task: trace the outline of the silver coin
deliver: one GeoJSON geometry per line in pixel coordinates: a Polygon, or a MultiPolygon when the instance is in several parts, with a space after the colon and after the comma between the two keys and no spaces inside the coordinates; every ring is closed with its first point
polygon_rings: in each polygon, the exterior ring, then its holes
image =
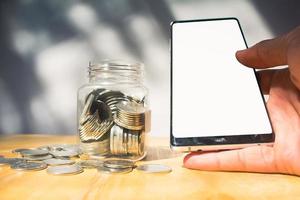
{"type": "Polygon", "coordinates": [[[10,159],[6,158],[1,157],[0,160],[0,165],[10,165],[9,160],[10,159]]]}
{"type": "Polygon", "coordinates": [[[132,102],[121,102],[117,104],[117,108],[127,113],[134,114],[136,115],[139,114],[145,113],[146,109],[146,108],[139,104],[132,102]]]}
{"type": "Polygon", "coordinates": [[[111,159],[109,160],[105,160],[103,164],[105,167],[109,168],[120,169],[129,168],[133,168],[134,166],[134,162],[130,161],[131,160],[117,159],[111,159]]]}
{"type": "Polygon", "coordinates": [[[46,168],[48,166],[44,163],[28,162],[24,161],[22,162],[17,162],[13,164],[11,164],[11,168],[17,170],[27,171],[28,170],[42,170],[46,168]]]}
{"type": "Polygon", "coordinates": [[[70,150],[53,150],[55,151],[50,151],[50,155],[51,154],[55,157],[74,157],[79,155],[80,154],[76,151],[70,150]]]}
{"type": "Polygon", "coordinates": [[[47,150],[33,149],[27,149],[29,150],[25,150],[20,152],[22,156],[38,156],[47,155],[49,152],[47,150]]]}
{"type": "Polygon", "coordinates": [[[100,172],[108,173],[113,174],[129,173],[130,172],[134,169],[132,168],[110,168],[103,166],[99,167],[96,169],[100,172]]]}
{"type": "Polygon", "coordinates": [[[68,150],[73,151],[80,152],[80,149],[78,144],[52,144],[54,145],[49,145],[49,147],[51,151],[56,150],[61,151],[65,150],[66,151],[68,150]]]}
{"type": "Polygon", "coordinates": [[[51,155],[43,155],[41,156],[26,156],[22,157],[26,160],[33,161],[41,161],[53,158],[53,156],[51,155]]]}
{"type": "Polygon", "coordinates": [[[8,161],[10,165],[20,162],[24,162],[27,161],[23,158],[7,158],[10,160],[8,161]]]}
{"type": "Polygon", "coordinates": [[[50,151],[51,150],[49,146],[46,145],[44,146],[37,147],[37,149],[42,150],[50,151]]]}
{"type": "Polygon", "coordinates": [[[47,169],[47,173],[55,175],[65,175],[74,174],[78,174],[82,172],[83,172],[83,168],[76,164],[72,164],[74,165],[68,165],[54,166],[50,167],[47,169]]]}
{"type": "Polygon", "coordinates": [[[23,158],[0,158],[0,165],[11,165],[15,163],[25,161],[23,158]]]}
{"type": "Polygon", "coordinates": [[[32,149],[22,148],[19,148],[12,150],[12,153],[20,153],[24,151],[30,150],[32,149]]]}
{"type": "Polygon", "coordinates": [[[54,166],[59,165],[70,165],[75,163],[76,162],[72,160],[62,159],[61,159],[52,158],[48,159],[42,161],[48,165],[54,166]]]}
{"type": "Polygon", "coordinates": [[[103,161],[99,160],[84,160],[77,162],[77,164],[84,168],[95,168],[103,166],[103,161]]]}
{"type": "Polygon", "coordinates": [[[136,168],[136,170],[142,171],[146,173],[168,173],[172,171],[171,167],[165,165],[155,164],[143,164],[145,165],[141,165],[136,168]]]}

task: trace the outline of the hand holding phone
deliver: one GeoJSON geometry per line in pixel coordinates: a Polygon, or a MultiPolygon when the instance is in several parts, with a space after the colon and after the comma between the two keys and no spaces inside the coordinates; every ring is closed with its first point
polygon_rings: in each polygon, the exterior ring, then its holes
{"type": "Polygon", "coordinates": [[[243,64],[250,67],[261,68],[268,68],[281,65],[288,65],[288,67],[283,69],[270,69],[257,72],[259,75],[260,84],[264,93],[269,95],[267,105],[271,120],[276,134],[276,138],[273,146],[264,146],[266,145],[248,147],[241,149],[225,151],[209,152],[196,152],[188,154],[184,160],[184,166],[189,168],[207,170],[238,171],[248,171],[274,173],[283,173],[300,175],[300,167],[299,163],[300,151],[300,99],[300,61],[299,57],[300,43],[300,29],[297,28],[287,34],[273,39],[262,41],[250,48],[236,53],[236,58],[243,64]]]}

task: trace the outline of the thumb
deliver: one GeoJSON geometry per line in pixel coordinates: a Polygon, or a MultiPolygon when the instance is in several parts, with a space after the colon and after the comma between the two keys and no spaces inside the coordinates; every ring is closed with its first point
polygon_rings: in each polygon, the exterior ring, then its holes
{"type": "Polygon", "coordinates": [[[266,146],[255,146],[249,147],[243,149],[224,151],[217,152],[199,153],[191,153],[187,155],[184,159],[184,166],[191,169],[196,169],[212,171],[246,171],[263,172],[272,173],[277,171],[274,152],[272,147],[266,146]]]}
{"type": "Polygon", "coordinates": [[[287,43],[286,36],[281,36],[274,39],[266,40],[260,42],[253,46],[248,49],[243,50],[239,51],[236,52],[236,57],[240,63],[241,63],[249,67],[260,68],[267,68],[287,64],[287,43]]]}

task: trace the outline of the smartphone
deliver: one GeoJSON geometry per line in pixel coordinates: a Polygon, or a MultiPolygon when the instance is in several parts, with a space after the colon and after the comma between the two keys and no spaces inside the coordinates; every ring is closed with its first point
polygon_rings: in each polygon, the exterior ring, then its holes
{"type": "Polygon", "coordinates": [[[190,20],[186,21],[175,21],[171,23],[171,90],[170,141],[172,149],[182,151],[196,151],[200,150],[205,151],[241,148],[252,145],[272,144],[274,140],[274,134],[266,106],[265,101],[258,82],[256,71],[239,63],[235,56],[236,51],[247,48],[247,44],[238,19],[234,18],[223,18],[219,19],[190,20]]]}

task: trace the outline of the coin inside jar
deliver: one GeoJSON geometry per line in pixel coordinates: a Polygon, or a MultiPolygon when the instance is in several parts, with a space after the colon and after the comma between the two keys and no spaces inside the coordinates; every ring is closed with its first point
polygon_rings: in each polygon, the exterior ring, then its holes
{"type": "Polygon", "coordinates": [[[121,102],[116,105],[117,106],[117,110],[116,115],[114,120],[116,124],[118,124],[120,126],[130,130],[141,130],[144,128],[145,122],[145,116],[146,108],[141,104],[140,104],[133,102],[121,102]]]}

